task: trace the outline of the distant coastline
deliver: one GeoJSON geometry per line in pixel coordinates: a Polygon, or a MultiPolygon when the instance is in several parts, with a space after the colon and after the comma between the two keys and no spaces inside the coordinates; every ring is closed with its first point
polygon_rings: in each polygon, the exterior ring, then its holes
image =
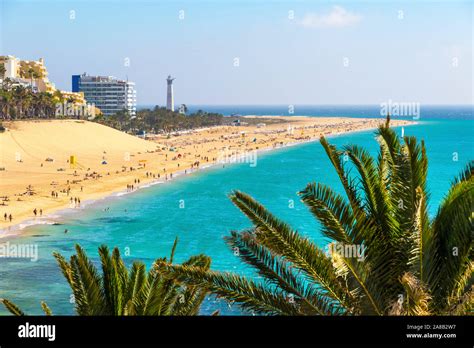
{"type": "MultiPolygon", "coordinates": [[[[292,114],[289,113],[289,105],[219,105],[191,104],[187,106],[190,112],[195,112],[200,109],[212,112],[220,113],[227,117],[233,114],[262,116],[263,115],[273,115],[289,117],[296,116],[321,117],[353,117],[376,118],[385,118],[386,115],[381,115],[380,104],[360,105],[293,105],[294,109],[292,114]]],[[[474,119],[474,105],[465,104],[457,105],[443,105],[421,105],[421,119],[425,118],[430,119],[447,119],[451,118],[474,119]]],[[[146,104],[139,104],[136,110],[151,109],[156,105],[146,104]]],[[[398,119],[409,120],[414,118],[410,116],[405,117],[394,117],[394,119],[398,119]]]]}

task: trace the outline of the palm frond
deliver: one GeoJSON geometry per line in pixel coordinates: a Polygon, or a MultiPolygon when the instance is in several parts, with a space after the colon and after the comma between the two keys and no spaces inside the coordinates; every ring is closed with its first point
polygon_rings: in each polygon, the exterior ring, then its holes
{"type": "Polygon", "coordinates": [[[397,164],[399,157],[401,147],[400,142],[397,136],[393,130],[388,127],[380,126],[376,132],[376,136],[380,146],[381,146],[381,150],[385,156],[388,164],[392,167],[397,164]]]}
{"type": "Polygon", "coordinates": [[[367,151],[360,147],[355,145],[346,145],[343,149],[356,168],[360,176],[359,183],[364,192],[365,204],[366,209],[369,216],[378,216],[378,207],[376,199],[376,191],[378,187],[377,176],[377,169],[373,160],[367,151]]]}
{"type": "Polygon", "coordinates": [[[455,302],[451,300],[450,302],[453,302],[447,312],[447,314],[452,315],[470,315],[470,316],[474,315],[474,286],[470,286],[472,287],[467,291],[460,297],[456,298],[455,302]]]}
{"type": "Polygon", "coordinates": [[[309,183],[303,191],[299,192],[301,199],[308,207],[313,214],[322,223],[322,231],[327,237],[340,243],[353,244],[361,244],[367,238],[372,227],[369,221],[361,216],[358,218],[354,215],[349,205],[347,205],[343,197],[336,193],[328,186],[318,183],[309,183]]]}
{"type": "Polygon", "coordinates": [[[116,274],[111,256],[108,248],[105,244],[99,247],[99,256],[101,261],[103,285],[102,290],[105,301],[112,314],[116,315],[120,314],[120,308],[116,305],[117,301],[120,296],[117,289],[117,283],[116,274]]]}
{"type": "Polygon", "coordinates": [[[257,242],[252,234],[247,232],[239,233],[232,231],[230,237],[225,238],[231,248],[238,251],[238,255],[245,262],[254,267],[261,276],[266,280],[266,284],[271,287],[277,287],[283,290],[288,294],[293,294],[293,300],[297,302],[306,315],[324,315],[328,313],[337,314],[345,313],[346,309],[340,306],[338,302],[326,297],[322,291],[320,291],[293,272],[292,266],[282,258],[272,254],[270,250],[257,242]]]}
{"type": "Polygon", "coordinates": [[[287,297],[283,291],[276,289],[273,291],[259,284],[240,276],[234,274],[223,272],[206,271],[201,268],[175,265],[170,265],[164,262],[157,264],[161,272],[172,278],[188,284],[204,287],[206,289],[230,302],[237,302],[243,309],[262,314],[281,315],[296,315],[301,314],[297,306],[287,297]]]}
{"type": "Polygon", "coordinates": [[[128,284],[125,299],[128,301],[125,308],[126,308],[128,315],[134,315],[131,313],[137,313],[137,306],[139,306],[139,298],[143,291],[146,280],[145,266],[143,263],[135,261],[137,262],[133,262],[129,277],[127,284],[128,284]]]}
{"type": "Polygon", "coordinates": [[[5,307],[8,311],[14,315],[19,316],[25,316],[26,314],[17,306],[13,303],[6,299],[1,298],[0,301],[5,307]]]}
{"type": "Polygon", "coordinates": [[[456,287],[472,260],[474,247],[474,233],[472,227],[472,209],[474,201],[474,178],[471,163],[467,168],[453,184],[443,201],[432,224],[432,232],[426,242],[427,246],[427,260],[425,266],[427,281],[434,297],[434,301],[441,307],[448,306],[447,300],[456,287]]]}
{"type": "Polygon", "coordinates": [[[429,261],[426,260],[426,249],[427,245],[426,242],[429,237],[430,229],[429,221],[427,215],[426,198],[421,187],[419,187],[416,191],[417,196],[415,206],[415,215],[413,219],[413,231],[409,236],[411,243],[409,243],[410,249],[409,251],[410,255],[408,263],[410,265],[411,273],[419,277],[421,281],[425,282],[427,280],[424,268],[425,263],[429,261]]]}
{"type": "Polygon", "coordinates": [[[51,316],[53,315],[51,310],[47,304],[45,303],[47,302],[41,301],[41,305],[42,309],[46,316],[51,316]]]}
{"type": "Polygon", "coordinates": [[[174,242],[172,248],[170,256],[170,261],[168,262],[173,263],[174,256],[178,241],[178,237],[176,237],[174,242]]]}
{"type": "Polygon", "coordinates": [[[390,314],[393,315],[430,315],[431,313],[429,309],[429,303],[431,296],[426,289],[414,275],[410,273],[405,273],[400,280],[404,290],[403,297],[397,299],[392,308],[390,314]]]}
{"type": "MultiPolygon", "coordinates": [[[[365,219],[361,216],[357,217],[353,215],[350,208],[345,202],[342,197],[334,193],[329,187],[319,184],[309,184],[304,191],[300,192],[302,200],[310,209],[315,216],[322,224],[322,231],[325,235],[334,240],[341,245],[351,245],[361,247],[365,242],[367,250],[377,250],[375,246],[380,245],[379,241],[373,238],[376,233],[375,225],[371,219],[365,219]]],[[[370,262],[362,263],[352,257],[344,257],[340,260],[345,265],[339,264],[339,270],[344,272],[340,273],[349,281],[347,285],[350,292],[363,292],[370,303],[366,308],[372,307],[373,314],[382,314],[383,303],[381,303],[382,293],[382,288],[378,286],[378,279],[370,278],[367,266],[370,262]]],[[[379,253],[370,253],[370,257],[377,255],[379,253]]],[[[385,276],[387,272],[381,274],[385,276]]]]}
{"type": "Polygon", "coordinates": [[[60,254],[57,252],[53,252],[53,255],[57,262],[63,274],[71,288],[72,288],[73,284],[72,279],[72,275],[71,268],[69,264],[65,258],[60,254]]]}
{"type": "Polygon", "coordinates": [[[354,213],[362,209],[360,199],[358,198],[356,186],[351,182],[344,167],[343,153],[337,150],[335,146],[329,144],[325,138],[321,136],[320,142],[324,149],[331,162],[337,173],[345,191],[352,209],[354,213]]]}
{"type": "Polygon", "coordinates": [[[349,293],[342,283],[337,277],[331,261],[324,252],[307,239],[300,236],[297,232],[292,230],[289,226],[276,218],[261,205],[252,198],[244,193],[235,190],[230,196],[231,201],[254,223],[257,239],[260,243],[270,249],[272,252],[285,258],[308,277],[312,281],[317,282],[327,293],[325,294],[348,308],[352,307],[348,301],[349,293]]]}
{"type": "Polygon", "coordinates": [[[466,266],[464,271],[461,275],[457,280],[450,297],[450,302],[455,302],[467,292],[474,286],[474,261],[471,260],[466,266]]]}

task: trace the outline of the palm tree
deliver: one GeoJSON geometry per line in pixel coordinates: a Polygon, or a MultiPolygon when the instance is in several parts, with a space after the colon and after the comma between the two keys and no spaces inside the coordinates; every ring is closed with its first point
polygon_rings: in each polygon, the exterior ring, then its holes
{"type": "Polygon", "coordinates": [[[7,77],[0,86],[0,118],[5,120],[10,119],[35,118],[52,118],[56,116],[56,106],[58,102],[61,102],[62,94],[59,90],[53,94],[46,92],[35,92],[29,88],[26,88],[22,85],[15,84],[7,77]]]}
{"type": "Polygon", "coordinates": [[[54,103],[62,104],[64,101],[64,97],[62,92],[60,92],[62,91],[58,89],[54,91],[53,95],[53,99],[54,103]]]}
{"type": "Polygon", "coordinates": [[[29,89],[28,91],[25,87],[21,86],[15,86],[13,89],[13,100],[12,102],[14,107],[15,113],[15,118],[18,119],[23,118],[24,114],[25,104],[26,97],[29,93],[29,89]]]}
{"type": "Polygon", "coordinates": [[[245,309],[262,314],[293,315],[419,315],[472,314],[474,307],[474,241],[471,212],[474,187],[474,167],[472,161],[454,181],[434,217],[430,221],[427,210],[429,196],[426,187],[428,163],[424,143],[418,144],[415,137],[404,137],[402,142],[386,122],[376,133],[380,148],[377,160],[372,158],[366,150],[355,145],[345,146],[341,151],[329,144],[323,136],[320,140],[344,188],[346,198],[321,183],[311,183],[298,194],[322,226],[321,232],[332,241],[326,252],[273,215],[260,204],[245,193],[234,191],[229,198],[252,222],[254,228],[241,232],[233,232],[225,239],[235,253],[246,263],[253,266],[265,283],[256,281],[230,273],[213,272],[186,265],[177,266],[161,262],[157,265],[167,276],[192,285],[201,286],[230,301],[236,302],[245,309]],[[354,255],[353,250],[364,251],[354,255]],[[357,175],[349,175],[352,169],[357,175]]]}
{"type": "MultiPolygon", "coordinates": [[[[1,89],[0,90],[0,107],[1,117],[3,120],[7,120],[11,118],[10,111],[13,96],[11,91],[4,88],[3,88],[1,89]]],[[[5,82],[8,80],[10,79],[6,79],[5,82]]]]}
{"type": "MultiPolygon", "coordinates": [[[[75,246],[76,254],[71,257],[69,263],[60,253],[53,253],[71,289],[75,300],[75,309],[78,315],[169,315],[182,316],[197,315],[201,304],[208,292],[195,286],[183,285],[171,279],[165,279],[156,267],[156,263],[172,264],[177,242],[177,238],[174,243],[169,261],[165,257],[157,260],[148,273],[146,273],[144,263],[134,261],[129,271],[120,256],[119,248],[115,248],[110,256],[108,247],[104,245],[99,248],[99,253],[102,270],[100,275],[97,269],[79,245],[75,246]]],[[[197,269],[208,270],[210,266],[210,258],[204,255],[197,255],[188,259],[183,265],[197,269]]],[[[1,299],[6,308],[15,315],[25,315],[18,307],[8,300],[1,299]]],[[[46,304],[42,302],[42,307],[46,314],[52,314],[46,304]]]]}
{"type": "Polygon", "coordinates": [[[6,70],[5,66],[2,64],[0,66],[0,76],[3,80],[6,70]]]}
{"type": "Polygon", "coordinates": [[[31,68],[28,68],[27,72],[31,80],[31,87],[33,87],[33,78],[35,74],[35,70],[34,69],[30,67],[31,68]]]}

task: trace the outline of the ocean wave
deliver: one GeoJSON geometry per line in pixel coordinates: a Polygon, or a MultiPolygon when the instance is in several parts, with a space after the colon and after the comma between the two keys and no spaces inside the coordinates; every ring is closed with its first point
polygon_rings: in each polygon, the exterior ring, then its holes
{"type": "MultiPolygon", "coordinates": [[[[24,230],[26,228],[37,225],[57,225],[61,223],[51,219],[53,216],[50,217],[40,218],[26,220],[16,225],[11,226],[0,230],[0,238],[2,238],[14,236],[18,235],[20,231],[24,230]]],[[[54,217],[58,217],[60,217],[58,215],[54,215],[54,217]]]]}

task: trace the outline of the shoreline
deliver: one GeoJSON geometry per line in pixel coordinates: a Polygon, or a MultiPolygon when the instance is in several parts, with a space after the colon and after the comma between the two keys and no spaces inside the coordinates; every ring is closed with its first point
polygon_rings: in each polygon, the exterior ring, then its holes
{"type": "MultiPolygon", "coordinates": [[[[159,179],[152,179],[143,183],[133,191],[129,191],[121,189],[104,192],[94,198],[89,198],[85,200],[80,207],[73,207],[65,205],[56,208],[52,208],[46,215],[39,217],[34,217],[26,218],[20,221],[5,227],[0,228],[0,240],[9,237],[18,237],[24,229],[39,225],[52,225],[57,223],[57,221],[52,221],[53,217],[60,218],[66,215],[73,214],[78,210],[83,211],[89,206],[97,202],[118,197],[126,196],[145,189],[151,188],[157,185],[172,183],[177,179],[183,176],[192,175],[196,173],[212,169],[216,169],[220,165],[230,165],[241,164],[238,162],[225,163],[216,161],[185,173],[185,169],[173,172],[174,177],[167,180],[159,179]]],[[[261,149],[255,150],[258,156],[260,154],[268,153],[314,142],[319,141],[320,136],[309,139],[287,143],[276,147],[269,146],[261,149]]],[[[368,127],[368,128],[337,132],[325,135],[326,138],[332,138],[349,134],[359,133],[377,129],[374,127],[368,127]]],[[[395,128],[418,125],[420,123],[415,121],[410,121],[410,123],[392,126],[395,128]]]]}

